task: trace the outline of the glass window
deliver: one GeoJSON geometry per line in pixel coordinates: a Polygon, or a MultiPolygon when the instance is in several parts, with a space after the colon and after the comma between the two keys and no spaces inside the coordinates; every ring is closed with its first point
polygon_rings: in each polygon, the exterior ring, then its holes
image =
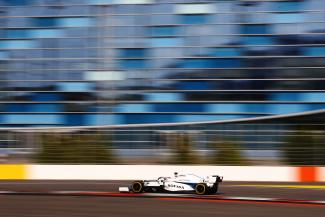
{"type": "Polygon", "coordinates": [[[207,23],[208,17],[208,15],[204,14],[193,14],[189,15],[179,15],[181,19],[181,23],[184,24],[202,24],[207,23]]]}
{"type": "Polygon", "coordinates": [[[125,69],[142,69],[146,67],[146,61],[144,60],[135,60],[131,59],[133,60],[120,60],[119,63],[120,61],[120,66],[125,69]]]}
{"type": "Polygon", "coordinates": [[[8,114],[3,116],[3,123],[10,124],[61,124],[63,123],[63,119],[61,115],[35,114],[28,114],[8,114]]]}
{"type": "Polygon", "coordinates": [[[36,26],[45,27],[53,27],[57,25],[57,19],[53,17],[54,18],[34,18],[34,21],[36,26]]]}
{"type": "Polygon", "coordinates": [[[176,34],[177,27],[173,26],[154,26],[156,27],[151,27],[151,35],[154,36],[172,36],[176,34]]]}
{"type": "Polygon", "coordinates": [[[75,92],[83,92],[90,91],[92,90],[94,85],[92,83],[86,82],[58,82],[57,85],[57,89],[58,91],[75,92]]]}
{"type": "Polygon", "coordinates": [[[272,10],[281,12],[294,11],[299,11],[301,7],[302,3],[302,1],[275,1],[273,2],[272,3],[272,10]]]}
{"type": "Polygon", "coordinates": [[[295,113],[307,111],[309,109],[308,104],[272,104],[267,106],[268,110],[269,113],[282,114],[295,113]]]}
{"type": "Polygon", "coordinates": [[[206,112],[224,113],[237,113],[244,112],[242,104],[209,104],[207,105],[206,106],[206,112]]]}
{"type": "Polygon", "coordinates": [[[30,36],[33,38],[52,38],[63,37],[63,33],[62,30],[58,29],[38,29],[36,30],[29,30],[30,36]]]}
{"type": "Polygon", "coordinates": [[[8,52],[4,51],[0,51],[0,60],[7,59],[8,59],[9,55],[8,56],[8,52]]]}
{"type": "Polygon", "coordinates": [[[124,72],[122,71],[86,71],[84,75],[84,80],[92,81],[109,80],[122,80],[126,79],[126,76],[124,72]]]}
{"type": "Polygon", "coordinates": [[[7,38],[28,38],[28,30],[24,29],[25,30],[9,30],[5,31],[7,32],[7,38]]]}
{"type": "Polygon", "coordinates": [[[302,97],[302,101],[309,102],[325,102],[325,93],[303,93],[301,99],[302,97]]]}
{"type": "Polygon", "coordinates": [[[151,46],[154,47],[166,47],[181,46],[182,44],[182,39],[178,38],[152,38],[151,41],[151,46]]]}
{"type": "Polygon", "coordinates": [[[61,94],[55,93],[37,93],[32,95],[32,101],[40,102],[53,101],[61,101],[62,99],[62,98],[61,94]]]}
{"type": "Polygon", "coordinates": [[[265,36],[244,36],[246,37],[241,37],[243,41],[244,44],[247,45],[267,45],[274,44],[274,40],[273,37],[265,36]]]}
{"type": "Polygon", "coordinates": [[[267,34],[269,32],[269,28],[271,28],[267,25],[242,25],[241,28],[241,34],[267,34]]]}
{"type": "Polygon", "coordinates": [[[120,49],[119,52],[119,56],[125,58],[138,58],[145,57],[146,55],[146,49],[133,48],[130,48],[126,49],[120,49]]]}
{"type": "Polygon", "coordinates": [[[65,111],[63,109],[63,105],[59,104],[31,104],[29,105],[28,106],[28,111],[31,112],[61,112],[65,111]]]}
{"type": "Polygon", "coordinates": [[[235,56],[239,56],[241,55],[240,48],[223,48],[219,47],[221,48],[209,48],[209,55],[220,57],[226,57],[235,56]]]}
{"type": "Polygon", "coordinates": [[[181,93],[148,93],[144,95],[144,100],[147,101],[180,101],[184,100],[183,94],[181,93]]]}
{"type": "Polygon", "coordinates": [[[213,87],[210,82],[204,81],[181,81],[177,83],[177,87],[175,88],[182,90],[206,90],[213,89],[213,87]]]}
{"type": "Polygon", "coordinates": [[[32,3],[32,2],[31,0],[6,0],[6,2],[13,6],[24,6],[30,4],[28,3],[32,3]]]}
{"type": "Polygon", "coordinates": [[[204,112],[204,104],[198,104],[200,103],[194,104],[195,103],[189,104],[191,103],[181,104],[175,104],[163,103],[161,104],[159,103],[153,105],[155,113],[156,112],[204,112]]]}
{"type": "Polygon", "coordinates": [[[250,117],[253,115],[178,115],[176,121],[177,122],[186,122],[203,121],[208,121],[225,120],[233,119],[246,118],[250,117]]]}
{"type": "Polygon", "coordinates": [[[128,113],[137,112],[153,112],[152,108],[150,104],[123,104],[119,105],[116,111],[117,112],[123,112],[127,113],[128,111],[128,113]]]}
{"type": "Polygon", "coordinates": [[[192,3],[194,4],[176,4],[175,7],[175,13],[180,14],[202,14],[211,13],[215,13],[216,11],[214,6],[216,5],[212,4],[198,4],[192,3]]]}
{"type": "Polygon", "coordinates": [[[273,14],[272,17],[272,23],[300,23],[304,21],[305,14],[301,13],[281,13],[277,14],[273,14]]]}
{"type": "Polygon", "coordinates": [[[20,49],[29,48],[33,48],[37,47],[37,43],[35,41],[27,40],[3,40],[1,41],[0,42],[0,48],[5,49],[20,49]]]}
{"type": "Polygon", "coordinates": [[[325,47],[307,47],[303,48],[303,53],[307,56],[325,56],[325,47]]]}
{"type": "Polygon", "coordinates": [[[240,60],[236,59],[188,59],[182,64],[182,68],[233,68],[240,67],[240,60]]]}
{"type": "Polygon", "coordinates": [[[72,17],[74,18],[68,17],[70,18],[57,18],[58,22],[58,26],[65,27],[82,27],[91,26],[93,23],[91,18],[79,17],[72,17]]]}

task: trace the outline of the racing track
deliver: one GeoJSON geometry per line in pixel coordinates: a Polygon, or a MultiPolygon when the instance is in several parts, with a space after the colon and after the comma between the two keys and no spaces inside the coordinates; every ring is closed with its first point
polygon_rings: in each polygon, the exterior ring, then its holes
{"type": "Polygon", "coordinates": [[[222,183],[220,189],[220,194],[211,196],[200,196],[173,194],[169,195],[163,194],[142,194],[138,195],[130,194],[121,194],[116,192],[119,186],[126,186],[131,182],[119,181],[25,181],[21,182],[13,181],[0,181],[0,217],[36,217],[40,216],[45,217],[68,217],[81,216],[83,217],[110,216],[124,217],[129,216],[185,216],[189,217],[194,216],[205,216],[209,215],[226,217],[229,216],[264,216],[268,217],[281,216],[293,216],[297,217],[308,216],[325,216],[325,202],[318,203],[320,201],[325,201],[325,184],[320,184],[266,183],[249,183],[227,182],[222,183]],[[311,203],[307,201],[319,201],[315,204],[311,203]]]}

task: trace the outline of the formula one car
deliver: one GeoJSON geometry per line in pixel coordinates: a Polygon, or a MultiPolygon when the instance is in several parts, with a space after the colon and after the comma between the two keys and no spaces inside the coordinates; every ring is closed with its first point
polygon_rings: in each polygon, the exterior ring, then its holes
{"type": "Polygon", "coordinates": [[[208,176],[205,178],[203,178],[194,174],[182,174],[174,173],[174,177],[160,177],[156,180],[144,180],[134,181],[131,186],[127,189],[122,187],[119,191],[128,191],[130,190],[135,193],[150,192],[182,192],[195,193],[199,195],[208,194],[213,194],[217,193],[219,184],[223,179],[223,177],[215,175],[208,176]]]}

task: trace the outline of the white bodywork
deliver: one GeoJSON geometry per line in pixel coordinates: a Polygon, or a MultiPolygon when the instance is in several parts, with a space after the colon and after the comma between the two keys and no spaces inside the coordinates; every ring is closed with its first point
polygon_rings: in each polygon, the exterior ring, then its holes
{"type": "Polygon", "coordinates": [[[174,177],[161,177],[156,180],[144,180],[144,187],[162,187],[163,189],[164,190],[173,192],[184,191],[193,191],[195,190],[195,186],[199,183],[205,183],[208,187],[212,187],[216,182],[219,182],[223,179],[217,176],[207,176],[206,178],[200,177],[194,174],[179,174],[175,173],[174,177]]]}

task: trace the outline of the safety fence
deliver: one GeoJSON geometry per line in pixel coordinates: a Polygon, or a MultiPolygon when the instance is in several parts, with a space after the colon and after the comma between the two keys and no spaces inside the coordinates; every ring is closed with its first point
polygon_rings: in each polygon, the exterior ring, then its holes
{"type": "Polygon", "coordinates": [[[158,164],[162,165],[169,164],[183,165],[190,164],[198,165],[239,166],[281,166],[285,165],[298,166],[320,166],[325,165],[325,114],[321,112],[310,115],[299,115],[283,118],[275,117],[268,119],[249,121],[211,122],[201,123],[165,124],[86,127],[36,128],[12,128],[0,129],[0,159],[1,163],[24,164],[100,164],[104,165],[111,164],[158,164]]]}

